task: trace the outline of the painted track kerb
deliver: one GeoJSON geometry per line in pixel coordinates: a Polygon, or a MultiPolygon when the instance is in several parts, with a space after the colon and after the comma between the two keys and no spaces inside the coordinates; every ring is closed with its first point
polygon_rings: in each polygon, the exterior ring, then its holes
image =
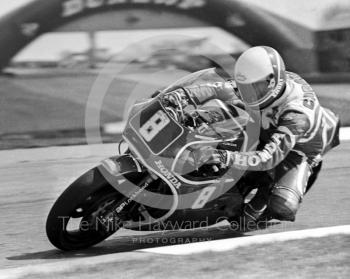
{"type": "Polygon", "coordinates": [[[259,235],[227,239],[204,242],[191,243],[171,246],[167,246],[155,248],[144,249],[140,251],[160,254],[177,255],[186,255],[207,252],[222,252],[227,251],[241,247],[257,244],[261,244],[277,242],[310,238],[316,238],[339,234],[350,234],[350,225],[343,226],[340,226],[321,228],[302,230],[259,235]]]}
{"type": "MultiPolygon", "coordinates": [[[[257,244],[261,244],[309,238],[318,238],[333,235],[346,234],[350,234],[350,225],[343,226],[339,226],[313,229],[286,232],[237,238],[194,243],[138,250],[137,258],[144,258],[148,253],[152,253],[174,255],[186,255],[205,252],[222,252],[245,246],[257,244]]],[[[68,261],[20,267],[0,270],[0,278],[5,278],[9,279],[14,278],[22,278],[31,275],[39,274],[41,275],[73,271],[84,266],[96,266],[94,265],[122,262],[119,253],[109,255],[97,256],[86,258],[76,259],[68,261]]]]}
{"type": "Polygon", "coordinates": [[[339,136],[341,141],[343,141],[350,140],[350,127],[344,127],[340,128],[340,134],[339,136]]]}

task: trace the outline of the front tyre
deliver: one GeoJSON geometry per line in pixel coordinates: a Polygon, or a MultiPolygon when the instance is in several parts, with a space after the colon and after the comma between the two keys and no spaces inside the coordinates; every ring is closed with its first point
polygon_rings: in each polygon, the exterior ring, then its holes
{"type": "Polygon", "coordinates": [[[124,197],[119,193],[106,181],[97,168],[94,168],[83,175],[74,182],[62,193],[53,206],[48,216],[46,226],[46,231],[49,241],[56,247],[62,250],[75,250],[87,248],[102,241],[111,235],[119,229],[122,222],[115,213],[115,209],[124,197]]]}

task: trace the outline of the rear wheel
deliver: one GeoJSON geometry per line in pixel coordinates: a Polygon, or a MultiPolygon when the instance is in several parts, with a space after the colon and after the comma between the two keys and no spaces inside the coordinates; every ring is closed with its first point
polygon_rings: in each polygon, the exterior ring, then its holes
{"type": "Polygon", "coordinates": [[[111,186],[107,182],[96,168],[86,173],[82,176],[65,190],[55,203],[51,210],[47,219],[46,228],[47,235],[51,243],[58,248],[64,250],[74,250],[87,248],[102,241],[111,235],[119,229],[122,223],[121,216],[117,215],[115,209],[123,202],[124,197],[111,186]]]}

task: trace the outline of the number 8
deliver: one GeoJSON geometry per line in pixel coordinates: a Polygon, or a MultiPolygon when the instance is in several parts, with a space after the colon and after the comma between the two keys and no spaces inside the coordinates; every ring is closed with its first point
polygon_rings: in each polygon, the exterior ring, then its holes
{"type": "Polygon", "coordinates": [[[159,111],[151,117],[140,129],[140,133],[147,142],[149,142],[167,125],[170,121],[167,116],[163,111],[159,111]]]}
{"type": "Polygon", "coordinates": [[[203,208],[206,203],[207,203],[209,199],[212,195],[216,188],[217,187],[211,186],[207,186],[209,187],[204,188],[196,200],[193,204],[191,208],[194,209],[196,209],[203,208]]]}

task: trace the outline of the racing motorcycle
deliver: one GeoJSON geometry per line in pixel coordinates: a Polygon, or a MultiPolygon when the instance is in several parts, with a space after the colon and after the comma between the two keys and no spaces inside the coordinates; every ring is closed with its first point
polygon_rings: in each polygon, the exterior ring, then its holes
{"type": "Polygon", "coordinates": [[[246,111],[234,106],[229,107],[222,101],[215,99],[209,101],[200,106],[189,104],[185,107],[179,101],[177,107],[169,106],[167,102],[168,93],[178,88],[193,84],[200,84],[207,81],[224,80],[214,69],[206,69],[186,76],[163,90],[156,96],[145,101],[136,103],[131,110],[123,134],[123,144],[127,145],[126,151],[104,160],[97,166],[83,174],[64,191],[54,204],[47,218],[46,229],[48,238],[53,245],[62,250],[72,250],[83,249],[101,242],[121,228],[136,230],[168,230],[193,228],[212,225],[230,216],[238,216],[244,199],[252,189],[245,184],[243,171],[223,168],[213,164],[199,164],[195,154],[208,147],[222,148],[234,151],[246,151],[255,146],[248,136],[247,128],[252,120],[246,111]],[[211,121],[207,111],[215,111],[216,121],[211,121]]]}

